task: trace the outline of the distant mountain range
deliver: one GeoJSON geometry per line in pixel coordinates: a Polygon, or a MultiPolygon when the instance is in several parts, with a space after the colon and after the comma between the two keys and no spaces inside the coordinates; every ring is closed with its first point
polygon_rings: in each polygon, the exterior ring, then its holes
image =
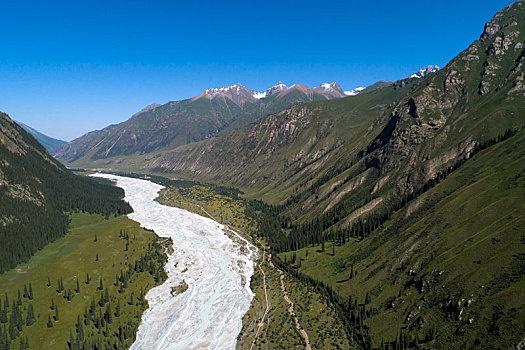
{"type": "Polygon", "coordinates": [[[64,141],[50,137],[25,124],[20,122],[17,122],[19,125],[37,139],[38,142],[44,146],[49,153],[54,154],[58,149],[62,145],[68,142],[64,141]]]}
{"type": "MultiPolygon", "coordinates": [[[[249,124],[267,115],[279,112],[299,102],[334,99],[371,91],[393,84],[381,81],[365,88],[359,88],[345,92],[337,82],[323,83],[317,87],[311,88],[301,84],[295,84],[289,87],[281,82],[262,92],[248,89],[240,83],[219,88],[209,88],[199,95],[185,100],[169,102],[163,105],[154,103],[142,109],[125,122],[96,131],[91,132],[58,148],[54,153],[60,159],[66,162],[73,162],[81,159],[92,160],[146,153],[166,148],[175,148],[182,145],[203,140],[249,124]]],[[[433,70],[420,70],[421,74],[428,74],[433,70]]]]}

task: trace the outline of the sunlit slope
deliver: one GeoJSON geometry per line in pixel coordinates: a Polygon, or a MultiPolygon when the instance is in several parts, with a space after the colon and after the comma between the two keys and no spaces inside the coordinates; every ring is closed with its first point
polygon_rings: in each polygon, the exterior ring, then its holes
{"type": "MultiPolygon", "coordinates": [[[[428,346],[442,348],[473,348],[476,344],[483,348],[507,348],[524,335],[525,303],[524,259],[525,243],[525,131],[516,135],[479,153],[437,185],[399,210],[384,225],[362,241],[352,241],[342,246],[337,243],[332,257],[332,243],[327,243],[324,253],[317,247],[304,248],[295,253],[300,264],[300,271],[329,284],[345,299],[350,296],[365,304],[365,296],[369,294],[370,300],[366,308],[378,313],[366,319],[377,345],[381,339],[392,340],[402,331],[412,337],[419,336],[421,340],[431,333],[438,338],[428,346]],[[355,276],[350,279],[350,271],[355,271],[355,276]]],[[[280,258],[290,261],[293,254],[285,252],[280,258]]]]}

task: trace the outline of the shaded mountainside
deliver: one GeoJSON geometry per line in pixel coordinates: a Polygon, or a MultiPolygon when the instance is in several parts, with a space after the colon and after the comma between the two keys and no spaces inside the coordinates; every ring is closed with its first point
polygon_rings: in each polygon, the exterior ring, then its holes
{"type": "Polygon", "coordinates": [[[65,141],[59,140],[48,136],[25,124],[20,122],[17,122],[21,127],[35,137],[38,142],[43,145],[50,154],[54,154],[62,145],[68,143],[65,141]]]}
{"type": "Polygon", "coordinates": [[[296,102],[328,99],[342,97],[344,93],[337,83],[324,84],[316,88],[311,88],[298,84],[288,88],[281,83],[263,93],[249,90],[240,84],[214,89],[209,89],[197,96],[186,100],[170,102],[161,106],[149,106],[126,121],[117,125],[113,125],[101,130],[91,132],[63,146],[56,152],[56,156],[63,161],[70,162],[80,159],[94,160],[123,155],[143,154],[167,147],[174,147],[209,138],[219,133],[237,128],[248,124],[266,115],[278,112],[291,106],[296,102]]]}
{"type": "Polygon", "coordinates": [[[0,113],[0,273],[27,259],[47,243],[65,234],[68,227],[68,219],[64,212],[78,210],[106,215],[126,213],[131,211],[130,205],[122,201],[124,195],[123,191],[106,182],[74,175],[51,156],[37,140],[13,121],[6,114],[0,113]]]}

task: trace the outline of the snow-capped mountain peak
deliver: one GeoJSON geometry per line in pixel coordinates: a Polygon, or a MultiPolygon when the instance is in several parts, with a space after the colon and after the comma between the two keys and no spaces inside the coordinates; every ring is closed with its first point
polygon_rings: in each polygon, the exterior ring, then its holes
{"type": "Polygon", "coordinates": [[[324,88],[327,89],[333,89],[339,87],[338,83],[337,82],[334,82],[330,83],[323,83],[319,86],[324,88]]]}
{"type": "Polygon", "coordinates": [[[266,90],[267,97],[275,93],[286,90],[288,88],[285,84],[280,81],[272,87],[266,90]]]}
{"type": "Polygon", "coordinates": [[[285,84],[280,81],[272,87],[263,92],[255,92],[253,95],[254,98],[259,99],[267,97],[271,95],[285,90],[289,88],[285,85],[285,84]]]}
{"type": "Polygon", "coordinates": [[[208,88],[205,92],[205,94],[211,95],[216,94],[222,92],[235,92],[240,93],[242,89],[243,90],[247,90],[242,84],[238,83],[233,85],[228,86],[224,86],[220,88],[208,88]]]}
{"type": "Polygon", "coordinates": [[[332,98],[341,97],[345,96],[344,92],[338,83],[336,82],[328,83],[326,82],[321,84],[317,87],[313,89],[316,92],[321,94],[325,96],[329,96],[332,98]]]}
{"type": "Polygon", "coordinates": [[[439,71],[440,68],[436,65],[428,65],[428,66],[420,68],[417,72],[409,76],[409,78],[421,78],[431,73],[439,71]]]}

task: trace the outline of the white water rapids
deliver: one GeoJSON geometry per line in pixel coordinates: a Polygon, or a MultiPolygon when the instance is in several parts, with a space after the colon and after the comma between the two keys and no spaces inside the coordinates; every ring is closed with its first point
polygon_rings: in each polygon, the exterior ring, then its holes
{"type": "Polygon", "coordinates": [[[162,205],[154,200],[163,186],[144,180],[99,173],[94,176],[115,180],[117,185],[125,190],[125,200],[129,202],[135,212],[128,216],[146,228],[154,230],[159,237],[172,237],[174,251],[170,256],[165,267],[169,277],[165,283],[150,290],[145,296],[150,305],[143,315],[137,334],[137,339],[130,349],[235,349],[236,338],[242,327],[242,318],[249,308],[253,295],[249,285],[254,268],[253,261],[257,249],[235,233],[225,234],[225,226],[210,219],[194,214],[182,209],[162,205]],[[184,280],[189,288],[183,293],[172,297],[170,288],[180,284],[184,280]]]}

